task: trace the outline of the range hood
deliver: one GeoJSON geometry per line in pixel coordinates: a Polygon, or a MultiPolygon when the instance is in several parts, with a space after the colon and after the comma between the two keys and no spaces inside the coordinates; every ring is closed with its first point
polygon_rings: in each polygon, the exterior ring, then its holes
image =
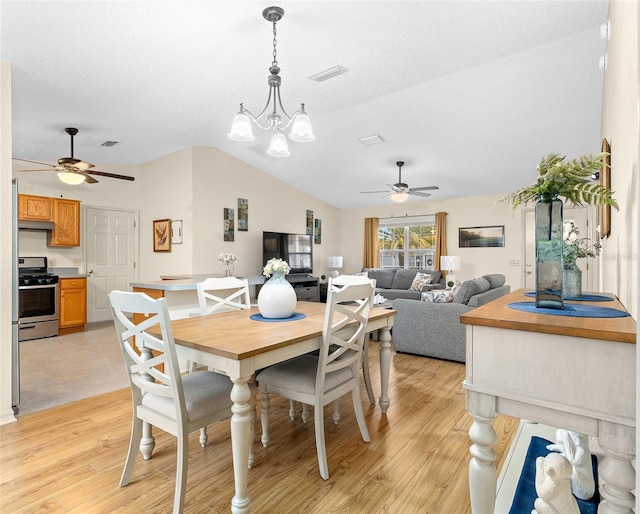
{"type": "Polygon", "coordinates": [[[23,220],[18,220],[18,230],[34,230],[49,231],[55,229],[55,224],[50,221],[23,220]]]}

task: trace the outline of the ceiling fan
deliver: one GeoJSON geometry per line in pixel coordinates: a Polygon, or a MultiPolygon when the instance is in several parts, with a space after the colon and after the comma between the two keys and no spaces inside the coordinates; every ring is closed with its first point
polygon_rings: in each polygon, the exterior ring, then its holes
{"type": "Polygon", "coordinates": [[[89,175],[95,175],[131,181],[135,181],[134,177],[95,170],[91,170],[95,165],[74,158],[74,137],[78,132],[78,128],[65,128],[65,132],[70,136],[71,157],[59,157],[57,166],[46,163],[24,159],[14,158],[14,160],[32,163],[50,167],[46,169],[40,169],[18,170],[22,172],[45,171],[56,170],[61,181],[70,184],[79,184],[83,182],[92,183],[96,183],[99,181],[89,175]]]}
{"type": "Polygon", "coordinates": [[[376,193],[388,193],[383,197],[391,196],[392,199],[397,202],[402,202],[407,199],[408,195],[412,195],[424,197],[432,196],[428,193],[424,193],[423,191],[432,190],[438,190],[439,186],[426,186],[414,188],[410,188],[406,183],[402,182],[401,171],[405,163],[402,161],[397,161],[396,164],[398,167],[398,182],[394,184],[386,184],[392,189],[389,191],[367,191],[361,192],[361,194],[376,193]]]}

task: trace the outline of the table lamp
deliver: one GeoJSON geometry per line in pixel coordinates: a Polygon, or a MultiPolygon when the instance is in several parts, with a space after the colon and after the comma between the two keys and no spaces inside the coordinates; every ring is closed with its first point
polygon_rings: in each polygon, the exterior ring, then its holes
{"type": "Polygon", "coordinates": [[[343,267],[343,256],[329,256],[328,259],[328,267],[332,269],[331,273],[331,277],[334,278],[338,277],[339,275],[338,269],[343,267]]]}
{"type": "Polygon", "coordinates": [[[457,256],[441,256],[440,261],[440,268],[447,271],[446,282],[448,288],[451,281],[455,286],[456,282],[456,277],[454,271],[461,269],[461,257],[457,256]]]}

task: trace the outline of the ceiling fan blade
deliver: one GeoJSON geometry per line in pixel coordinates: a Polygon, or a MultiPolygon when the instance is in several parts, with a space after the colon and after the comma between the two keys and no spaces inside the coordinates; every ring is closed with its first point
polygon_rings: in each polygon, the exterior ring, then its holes
{"type": "Polygon", "coordinates": [[[432,195],[428,193],[417,192],[414,190],[409,190],[407,193],[411,195],[419,196],[424,197],[429,197],[432,195]]]}
{"type": "Polygon", "coordinates": [[[84,176],[85,180],[85,182],[90,184],[95,183],[96,183],[100,182],[89,175],[85,172],[80,171],[80,172],[77,173],[80,174],[84,176]]]}
{"type": "Polygon", "coordinates": [[[47,169],[22,169],[17,171],[22,172],[36,172],[49,171],[53,171],[56,169],[49,168],[47,169]]]}
{"type": "Polygon", "coordinates": [[[440,188],[437,186],[425,186],[423,187],[411,188],[410,191],[418,191],[433,190],[437,190],[440,188]]]}
{"type": "Polygon", "coordinates": [[[81,161],[79,161],[72,166],[80,171],[85,171],[94,166],[93,164],[81,161]]]}
{"type": "Polygon", "coordinates": [[[382,190],[384,191],[366,191],[360,192],[360,194],[377,193],[385,193],[389,192],[386,190],[382,190]]]}
{"type": "Polygon", "coordinates": [[[93,175],[103,176],[111,178],[121,179],[123,180],[134,181],[135,179],[134,177],[123,175],[106,172],[95,170],[86,170],[85,173],[93,175]]]}
{"type": "MultiPolygon", "coordinates": [[[[17,158],[13,158],[13,160],[32,163],[50,167],[54,168],[57,166],[55,165],[41,162],[37,161],[23,159],[17,158]]],[[[22,171],[32,171],[30,170],[19,170],[22,171]]]]}

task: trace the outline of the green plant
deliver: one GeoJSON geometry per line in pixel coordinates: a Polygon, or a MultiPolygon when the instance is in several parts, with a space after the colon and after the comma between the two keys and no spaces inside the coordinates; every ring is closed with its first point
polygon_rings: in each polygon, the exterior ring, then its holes
{"type": "Polygon", "coordinates": [[[452,281],[447,281],[447,287],[451,287],[450,288],[454,286],[456,284],[452,281]]]}
{"type": "Polygon", "coordinates": [[[596,156],[586,155],[570,161],[565,161],[565,157],[558,154],[550,154],[541,160],[537,166],[538,176],[536,183],[504,196],[499,201],[513,204],[513,208],[538,201],[542,197],[562,197],[572,205],[581,205],[586,204],[594,206],[603,205],[609,205],[619,209],[611,189],[589,181],[592,174],[601,170],[607,153],[604,152],[596,156]]]}

